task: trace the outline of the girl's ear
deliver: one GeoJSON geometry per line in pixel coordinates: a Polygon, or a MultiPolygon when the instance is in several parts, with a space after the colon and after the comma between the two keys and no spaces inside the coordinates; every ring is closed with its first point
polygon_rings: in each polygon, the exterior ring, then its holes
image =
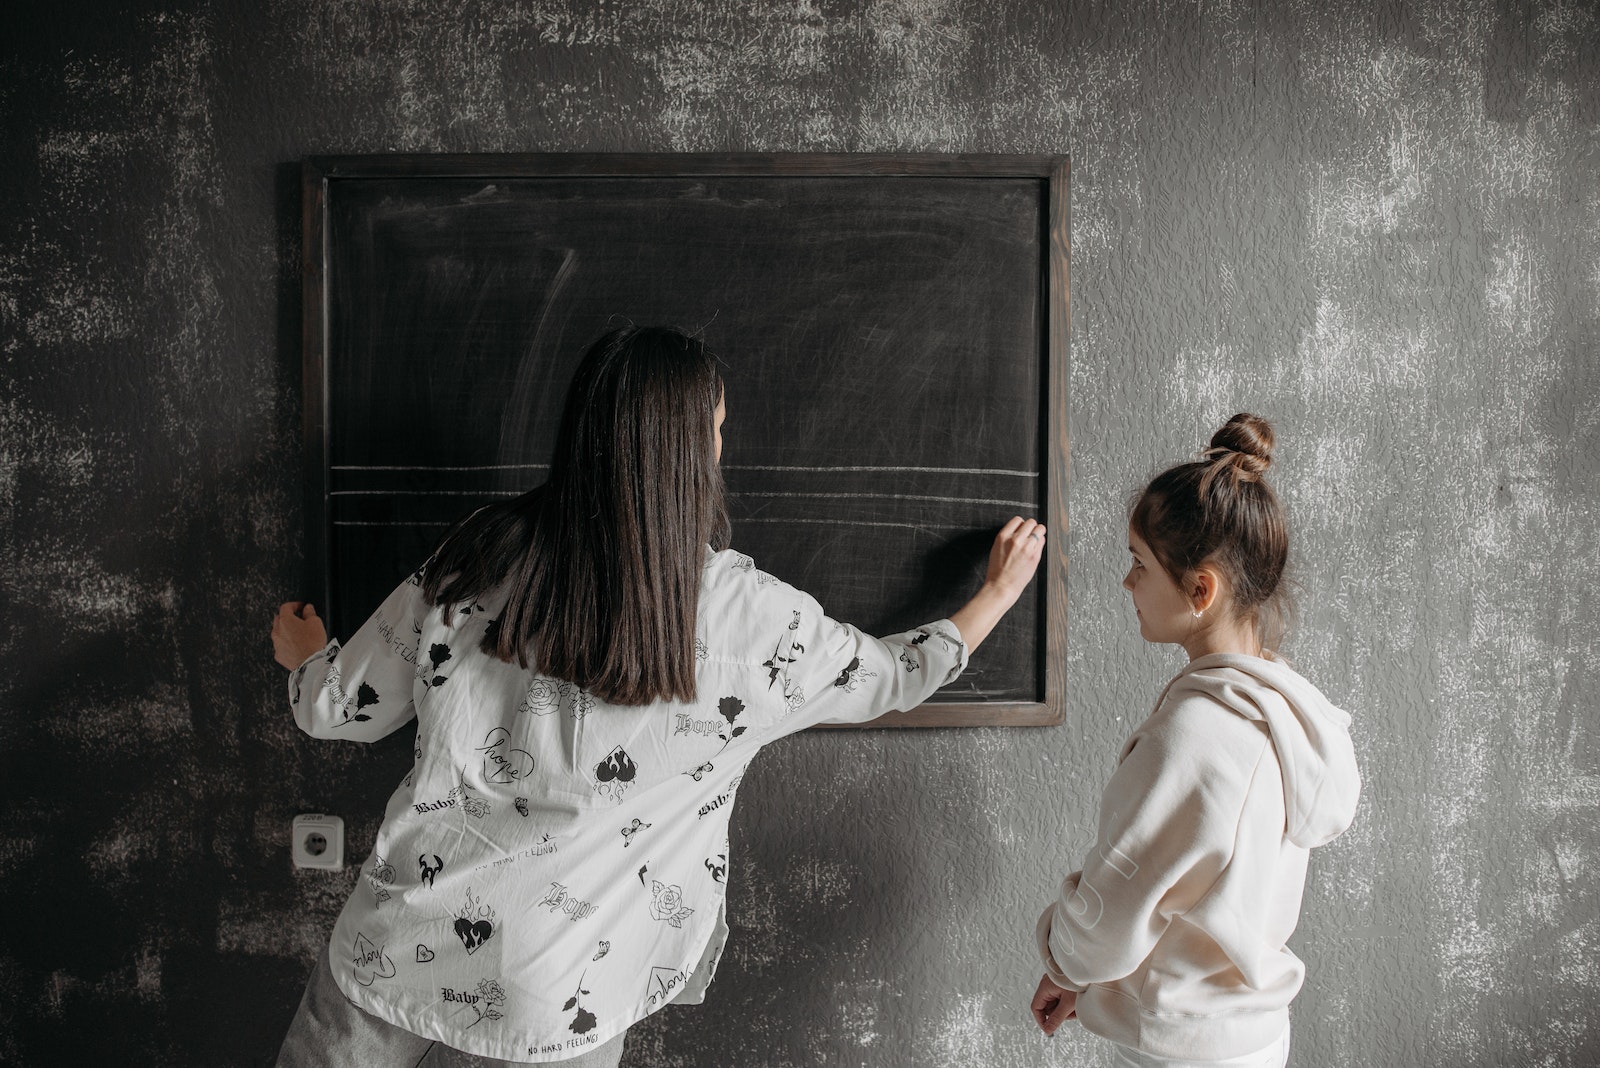
{"type": "Polygon", "coordinates": [[[1212,568],[1202,564],[1192,572],[1185,590],[1190,602],[1191,609],[1197,616],[1216,606],[1221,590],[1220,575],[1212,568]]]}

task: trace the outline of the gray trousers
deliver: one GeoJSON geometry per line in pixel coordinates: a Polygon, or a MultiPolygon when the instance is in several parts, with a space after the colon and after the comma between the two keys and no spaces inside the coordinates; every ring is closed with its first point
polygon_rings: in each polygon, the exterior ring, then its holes
{"type": "MultiPolygon", "coordinates": [[[[355,1068],[491,1068],[518,1063],[467,1053],[418,1035],[369,1014],[345,997],[332,975],[328,955],[325,949],[310,979],[279,1054],[276,1068],[318,1068],[332,1066],[355,1068]]],[[[555,1062],[565,1068],[618,1068],[623,1051],[624,1035],[620,1035],[570,1060],[555,1062]]]]}

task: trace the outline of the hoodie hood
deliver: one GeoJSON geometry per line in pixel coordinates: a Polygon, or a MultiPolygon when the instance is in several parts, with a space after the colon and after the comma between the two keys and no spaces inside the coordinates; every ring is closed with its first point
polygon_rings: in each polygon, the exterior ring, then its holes
{"type": "Polygon", "coordinates": [[[1247,719],[1266,723],[1280,762],[1285,793],[1286,837],[1305,849],[1323,845],[1337,838],[1353,823],[1361,783],[1349,732],[1350,716],[1329,702],[1317,688],[1281,661],[1228,653],[1197,657],[1168,687],[1167,696],[1176,699],[1200,693],[1247,719]]]}

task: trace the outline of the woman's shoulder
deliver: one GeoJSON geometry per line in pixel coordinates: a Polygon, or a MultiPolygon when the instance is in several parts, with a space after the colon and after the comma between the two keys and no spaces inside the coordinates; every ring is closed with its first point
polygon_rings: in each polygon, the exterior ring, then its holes
{"type": "Polygon", "coordinates": [[[713,591],[746,596],[758,596],[764,600],[787,600],[799,595],[799,591],[784,581],[758,568],[751,557],[732,548],[716,552],[708,551],[705,568],[703,588],[709,592],[713,591]]]}
{"type": "Polygon", "coordinates": [[[752,558],[736,550],[728,549],[708,555],[702,582],[700,615],[702,629],[735,641],[742,636],[763,635],[774,626],[790,627],[812,602],[808,596],[790,584],[758,568],[752,558]]]}

